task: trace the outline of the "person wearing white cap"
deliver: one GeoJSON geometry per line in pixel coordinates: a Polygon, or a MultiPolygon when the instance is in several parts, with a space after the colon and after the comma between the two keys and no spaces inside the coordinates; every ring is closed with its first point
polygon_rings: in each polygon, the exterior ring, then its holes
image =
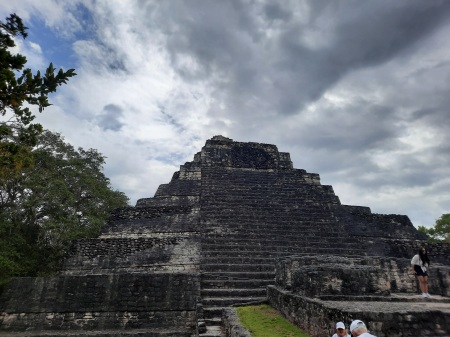
{"type": "Polygon", "coordinates": [[[355,320],[351,323],[350,328],[350,333],[355,337],[377,337],[373,335],[372,334],[368,333],[366,325],[360,320],[355,320]]]}
{"type": "Polygon", "coordinates": [[[336,333],[331,337],[351,337],[347,332],[347,331],[343,322],[337,322],[336,325],[336,333]]]}

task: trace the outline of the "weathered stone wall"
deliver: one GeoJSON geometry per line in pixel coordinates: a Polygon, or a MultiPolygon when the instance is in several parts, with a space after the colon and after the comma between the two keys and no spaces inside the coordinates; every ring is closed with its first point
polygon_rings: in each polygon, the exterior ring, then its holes
{"type": "Polygon", "coordinates": [[[176,236],[171,233],[160,233],[159,237],[123,238],[105,238],[76,240],[71,246],[65,260],[62,273],[68,275],[78,275],[98,273],[117,273],[161,271],[170,272],[195,272],[199,270],[200,256],[200,234],[180,233],[176,236]]]}
{"type": "Polygon", "coordinates": [[[201,188],[200,182],[197,180],[173,180],[168,184],[161,184],[158,188],[155,194],[155,197],[172,196],[184,196],[199,195],[201,188]]]}
{"type": "Polygon", "coordinates": [[[383,243],[386,248],[380,255],[396,257],[402,257],[412,259],[413,256],[417,254],[420,248],[424,247],[427,249],[430,260],[431,266],[436,263],[446,265],[450,265],[450,243],[432,243],[422,240],[400,239],[380,238],[375,239],[380,247],[383,243]]]}
{"type": "Polygon", "coordinates": [[[431,262],[450,265],[450,243],[430,243],[426,241],[426,236],[415,228],[408,217],[404,215],[388,214],[372,214],[369,207],[343,205],[336,207],[335,213],[339,222],[343,227],[348,236],[354,239],[359,237],[360,245],[365,247],[367,255],[378,256],[388,256],[411,259],[418,251],[422,246],[428,249],[431,262]]]}
{"type": "Polygon", "coordinates": [[[319,300],[296,295],[290,292],[274,286],[268,286],[268,300],[271,306],[278,310],[282,315],[292,323],[313,337],[324,336],[331,336],[333,332],[330,332],[329,327],[329,322],[335,317],[334,322],[341,321],[350,322],[351,318],[342,314],[333,309],[325,308],[319,300]]]}
{"type": "Polygon", "coordinates": [[[396,239],[423,240],[427,237],[422,233],[418,232],[406,215],[386,214],[377,214],[371,213],[370,208],[354,206],[343,205],[336,208],[336,215],[339,221],[343,224],[346,231],[352,235],[367,237],[379,237],[396,239]]]}
{"type": "Polygon", "coordinates": [[[107,225],[102,229],[101,238],[113,237],[117,238],[122,237],[140,237],[152,235],[160,233],[173,233],[194,232],[199,230],[198,224],[200,220],[198,199],[192,200],[193,204],[186,204],[186,199],[184,199],[185,203],[178,205],[171,204],[167,205],[131,207],[117,209],[112,213],[107,225]]]}
{"type": "MultiPolygon", "coordinates": [[[[388,295],[393,292],[417,293],[417,282],[412,272],[410,260],[406,259],[379,257],[364,257],[320,256],[291,256],[279,260],[276,265],[276,285],[299,295],[311,297],[320,297],[326,295],[388,295]]],[[[436,265],[430,269],[430,292],[437,295],[450,296],[450,266],[436,265]]]]}
{"type": "Polygon", "coordinates": [[[175,236],[184,233],[195,233],[200,231],[199,227],[200,215],[197,213],[193,213],[189,214],[179,214],[169,215],[164,217],[115,221],[109,222],[108,226],[104,228],[100,238],[126,238],[149,237],[159,237],[165,234],[168,235],[171,233],[175,236]]]}
{"type": "Polygon", "coordinates": [[[178,179],[181,180],[200,180],[201,178],[201,167],[200,163],[192,162],[186,162],[185,164],[180,166],[180,170],[174,174],[172,180],[178,179]]]}
{"type": "Polygon", "coordinates": [[[75,240],[71,246],[64,263],[63,274],[70,275],[140,272],[162,271],[167,272],[194,272],[199,270],[200,250],[200,240],[199,225],[200,219],[198,197],[174,197],[172,198],[154,198],[158,200],[164,199],[165,203],[151,202],[143,202],[140,207],[131,207],[116,209],[112,214],[107,225],[103,229],[99,238],[75,240]]]}
{"type": "Polygon", "coordinates": [[[202,167],[210,166],[219,167],[250,168],[255,169],[292,169],[292,164],[289,153],[280,153],[275,145],[249,142],[234,142],[230,139],[225,137],[215,137],[206,141],[206,145],[202,149],[200,156],[195,157],[200,161],[202,167]]]}
{"type": "Polygon", "coordinates": [[[111,215],[109,221],[113,222],[118,221],[125,220],[142,219],[146,219],[159,218],[165,216],[177,215],[184,214],[190,214],[193,210],[193,205],[158,205],[155,207],[133,207],[119,208],[114,210],[111,215]]]}
{"type": "Polygon", "coordinates": [[[105,329],[148,329],[153,328],[185,331],[194,329],[196,323],[195,308],[197,300],[200,295],[199,275],[190,273],[179,274],[128,274],[106,275],[65,276],[46,278],[14,278],[2,294],[0,300],[0,322],[3,330],[9,331],[40,330],[82,330],[105,329]]]}
{"type": "Polygon", "coordinates": [[[193,207],[199,204],[200,196],[193,196],[190,195],[186,196],[163,196],[159,197],[147,198],[138,199],[135,208],[144,207],[148,206],[153,207],[164,206],[162,207],[171,206],[189,206],[193,207]]]}
{"type": "Polygon", "coordinates": [[[268,302],[275,308],[287,319],[313,337],[331,336],[334,332],[334,324],[339,321],[345,322],[347,326],[355,319],[363,320],[371,333],[379,337],[424,337],[449,336],[450,331],[449,322],[450,315],[447,311],[432,310],[412,311],[395,309],[395,302],[387,302],[379,306],[379,310],[373,310],[374,302],[369,302],[367,298],[351,302],[346,311],[332,302],[298,295],[275,286],[268,286],[268,302]],[[387,310],[382,310],[383,306],[387,310]]]}

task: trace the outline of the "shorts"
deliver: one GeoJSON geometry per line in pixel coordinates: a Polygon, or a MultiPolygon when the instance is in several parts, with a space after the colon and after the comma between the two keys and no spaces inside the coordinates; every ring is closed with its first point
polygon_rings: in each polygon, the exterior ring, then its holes
{"type": "Polygon", "coordinates": [[[419,265],[414,265],[414,270],[416,274],[416,276],[428,276],[427,272],[425,270],[425,273],[419,265]]]}

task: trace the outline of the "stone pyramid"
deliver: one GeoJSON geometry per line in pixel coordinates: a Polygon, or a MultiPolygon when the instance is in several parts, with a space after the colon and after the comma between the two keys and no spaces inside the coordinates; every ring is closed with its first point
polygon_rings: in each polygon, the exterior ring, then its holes
{"type": "Polygon", "coordinates": [[[168,184],[160,185],[154,197],[138,200],[136,206],[116,210],[98,238],[76,240],[71,247],[61,272],[56,276],[45,278],[14,278],[0,296],[0,336],[191,336],[195,335],[218,336],[223,334],[221,327],[221,309],[232,305],[265,302],[267,286],[275,282],[275,260],[294,254],[354,256],[385,256],[410,257],[411,249],[423,243],[423,238],[406,216],[372,214],[369,207],[341,205],[331,186],[321,185],[319,174],[294,169],[288,153],[279,152],[275,145],[247,142],[237,142],[222,136],[215,136],[194,156],[194,160],[181,165],[168,184]]]}

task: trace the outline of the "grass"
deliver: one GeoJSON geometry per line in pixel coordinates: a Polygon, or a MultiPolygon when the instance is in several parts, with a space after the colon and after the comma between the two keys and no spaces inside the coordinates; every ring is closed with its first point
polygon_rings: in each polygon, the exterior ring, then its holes
{"type": "Polygon", "coordinates": [[[310,337],[284,318],[274,309],[268,305],[258,305],[256,306],[246,306],[237,308],[237,313],[242,325],[250,331],[252,337],[310,337]]]}

